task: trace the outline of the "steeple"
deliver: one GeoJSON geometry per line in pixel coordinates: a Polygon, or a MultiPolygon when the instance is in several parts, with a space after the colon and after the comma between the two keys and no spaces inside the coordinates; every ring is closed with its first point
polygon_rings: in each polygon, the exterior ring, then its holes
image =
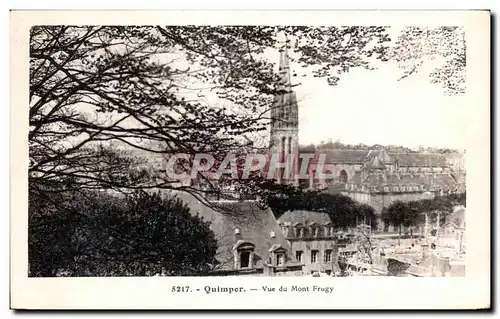
{"type": "Polygon", "coordinates": [[[288,48],[288,39],[285,44],[280,50],[280,51],[279,74],[281,79],[280,80],[281,87],[288,92],[291,92],[291,83],[290,66],[288,48]]]}
{"type": "MultiPolygon", "coordinates": [[[[289,41],[287,39],[280,50],[280,54],[278,74],[279,79],[271,111],[270,150],[272,154],[278,154],[282,163],[286,158],[295,157],[294,162],[299,162],[295,159],[298,155],[298,108],[296,95],[292,88],[290,69],[290,60],[288,50],[289,41]]],[[[295,176],[298,173],[298,163],[294,163],[291,177],[296,183],[295,176]]]]}

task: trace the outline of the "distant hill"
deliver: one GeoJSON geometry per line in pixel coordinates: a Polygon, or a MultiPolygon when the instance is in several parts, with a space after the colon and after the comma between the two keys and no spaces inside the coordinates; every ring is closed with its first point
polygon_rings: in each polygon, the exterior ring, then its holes
{"type": "Polygon", "coordinates": [[[318,144],[301,145],[300,148],[302,152],[314,152],[315,150],[330,149],[340,149],[363,150],[377,150],[384,149],[390,153],[429,153],[446,154],[457,153],[460,151],[456,149],[441,148],[427,147],[411,148],[399,145],[382,145],[380,144],[368,145],[360,143],[355,145],[351,144],[346,144],[342,143],[338,140],[334,142],[331,140],[323,141],[318,144]]]}

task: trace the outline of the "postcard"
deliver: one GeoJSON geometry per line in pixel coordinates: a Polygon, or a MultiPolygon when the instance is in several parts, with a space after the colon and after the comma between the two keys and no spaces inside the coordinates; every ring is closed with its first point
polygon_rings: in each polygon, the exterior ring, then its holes
{"type": "Polygon", "coordinates": [[[490,308],[490,11],[204,11],[11,11],[11,22],[11,309],[483,309],[490,308]]]}

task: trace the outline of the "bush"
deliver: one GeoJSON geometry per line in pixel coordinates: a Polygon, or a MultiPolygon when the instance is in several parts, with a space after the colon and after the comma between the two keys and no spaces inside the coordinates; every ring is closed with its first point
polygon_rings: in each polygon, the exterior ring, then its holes
{"type": "Polygon", "coordinates": [[[46,199],[30,209],[29,230],[29,276],[147,276],[160,274],[167,275],[202,275],[209,271],[214,263],[217,244],[213,233],[209,228],[209,224],[198,217],[191,214],[188,207],[177,199],[141,192],[125,196],[91,193],[87,192],[69,196],[60,196],[57,201],[63,201],[64,205],[48,205],[46,199]]]}

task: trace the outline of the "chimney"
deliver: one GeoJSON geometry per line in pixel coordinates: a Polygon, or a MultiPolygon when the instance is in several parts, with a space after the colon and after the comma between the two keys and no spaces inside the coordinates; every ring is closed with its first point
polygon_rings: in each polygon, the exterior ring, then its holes
{"type": "Polygon", "coordinates": [[[234,229],[234,234],[235,242],[236,242],[241,239],[242,239],[241,233],[241,229],[237,227],[235,228],[234,229]]]}

